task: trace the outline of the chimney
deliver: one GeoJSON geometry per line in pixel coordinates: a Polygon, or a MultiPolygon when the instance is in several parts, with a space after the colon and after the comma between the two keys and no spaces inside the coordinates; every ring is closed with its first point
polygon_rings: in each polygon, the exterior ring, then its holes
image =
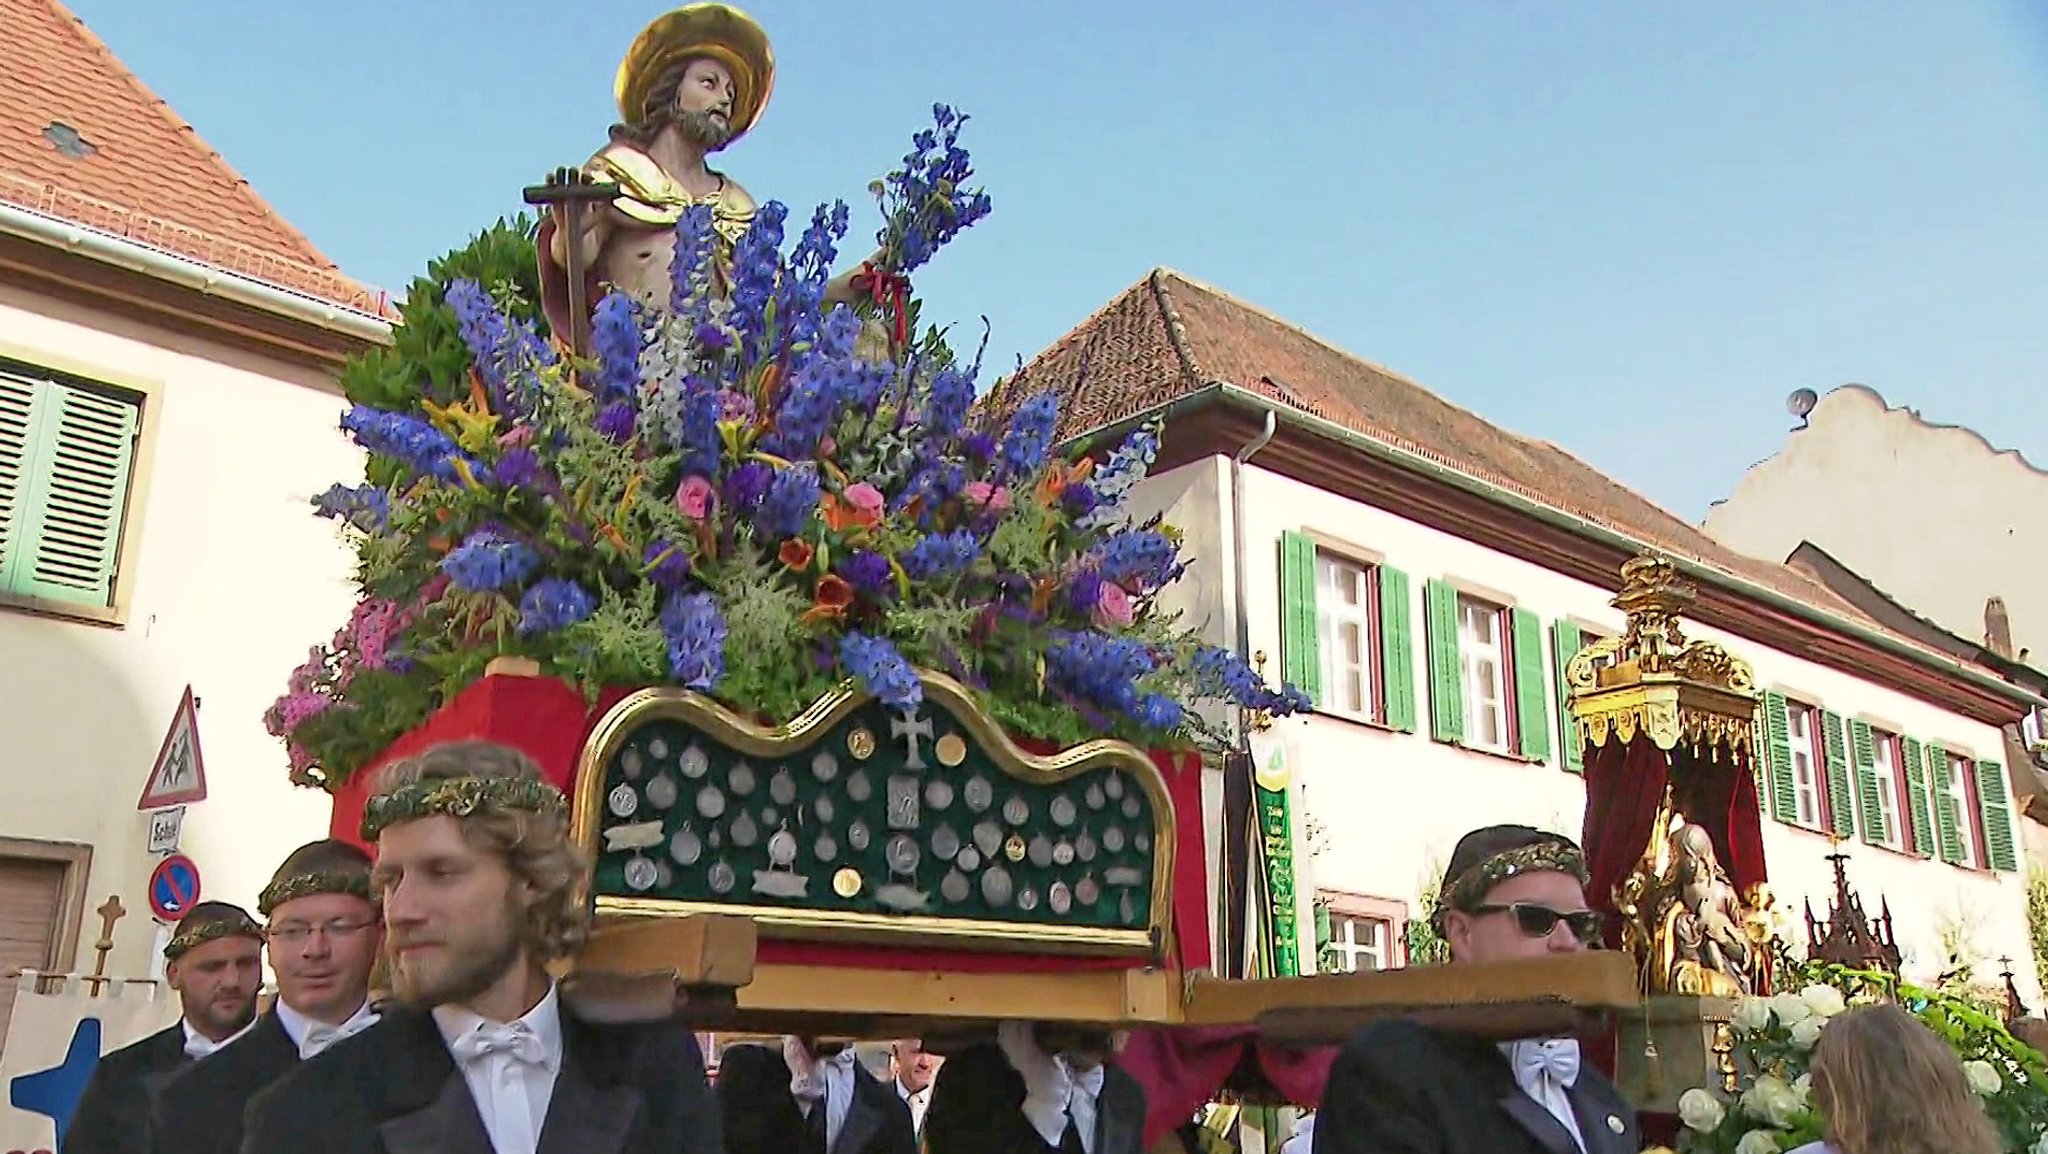
{"type": "Polygon", "coordinates": [[[2010,621],[2005,602],[2001,596],[1992,596],[1987,600],[1985,610],[1985,647],[1997,656],[2009,660],[2014,658],[2010,621]]]}

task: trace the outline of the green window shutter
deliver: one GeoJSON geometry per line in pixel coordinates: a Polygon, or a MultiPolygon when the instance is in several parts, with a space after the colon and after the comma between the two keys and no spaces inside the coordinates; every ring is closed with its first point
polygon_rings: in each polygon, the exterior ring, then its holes
{"type": "Polygon", "coordinates": [[[1912,835],[1913,851],[1922,858],[1933,858],[1935,845],[1934,823],[1930,813],[1929,786],[1929,774],[1921,742],[1907,737],[1901,744],[1906,776],[1908,797],[1905,802],[1912,835]]]}
{"type": "Polygon", "coordinates": [[[1560,762],[1564,771],[1583,774],[1583,742],[1569,704],[1569,688],[1566,674],[1568,663],[1582,646],[1582,635],[1578,626],[1570,621],[1558,620],[1552,624],[1552,640],[1559,720],[1560,762]]]}
{"type": "Polygon", "coordinates": [[[1387,725],[1397,730],[1413,734],[1418,729],[1415,696],[1415,659],[1409,577],[1401,571],[1382,566],[1378,570],[1380,608],[1382,676],[1387,725]]]}
{"type": "Polygon", "coordinates": [[[24,540],[23,531],[28,509],[28,490],[36,466],[32,453],[41,446],[43,424],[50,387],[0,371],[0,592],[15,592],[13,574],[24,551],[16,543],[24,540]]]}
{"type": "Polygon", "coordinates": [[[1778,821],[1797,824],[1797,796],[1791,754],[1786,700],[1780,693],[1766,692],[1764,699],[1765,716],[1764,725],[1769,762],[1769,783],[1772,814],[1778,821]]]}
{"type": "Polygon", "coordinates": [[[1850,747],[1857,786],[1857,799],[1863,841],[1872,844],[1883,844],[1891,837],[1879,799],[1874,736],[1868,724],[1861,720],[1849,721],[1850,747]]]}
{"type": "Polygon", "coordinates": [[[1929,742],[1926,747],[1927,776],[1934,805],[1934,812],[1941,860],[1953,864],[1963,864],[1963,847],[1959,823],[1964,817],[1957,809],[1954,797],[1948,786],[1950,770],[1948,750],[1939,745],[1929,742]]]}
{"type": "Polygon", "coordinates": [[[1834,835],[1844,838],[1855,837],[1857,823],[1855,814],[1844,720],[1839,714],[1823,711],[1821,715],[1825,756],[1825,784],[1829,807],[1829,825],[1834,835]]]}
{"type": "Polygon", "coordinates": [[[1282,533],[1282,659],[1284,680],[1300,689],[1319,705],[1322,701],[1316,603],[1316,545],[1311,537],[1290,531],[1282,533]]]}
{"type": "Polygon", "coordinates": [[[1432,735],[1436,741],[1454,743],[1463,740],[1465,728],[1458,635],[1457,593],[1455,588],[1441,581],[1432,580],[1425,583],[1426,637],[1431,685],[1432,735]]]}
{"type": "Polygon", "coordinates": [[[1551,732],[1544,658],[1543,631],[1540,617],[1530,609],[1514,608],[1509,612],[1513,663],[1516,720],[1519,754],[1532,762],[1548,762],[1551,750],[1551,732]]]}
{"type": "Polygon", "coordinates": [[[1978,791],[1985,841],[1985,860],[1992,869],[2005,872],[2017,872],[2019,866],[2012,810],[2003,765],[1993,761],[1979,761],[1976,766],[1978,791]]]}
{"type": "Polygon", "coordinates": [[[45,385],[40,403],[27,486],[10,550],[16,555],[8,566],[7,587],[14,592],[53,601],[102,607],[110,604],[123,527],[139,409],[137,403],[66,385],[45,385]]]}

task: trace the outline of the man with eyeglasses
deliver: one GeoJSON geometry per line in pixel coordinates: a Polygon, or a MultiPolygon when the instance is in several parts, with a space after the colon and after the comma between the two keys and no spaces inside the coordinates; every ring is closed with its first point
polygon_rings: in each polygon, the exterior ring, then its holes
{"type": "Polygon", "coordinates": [[[261,980],[261,928],[243,908],[225,902],[202,902],[188,911],[164,948],[167,984],[178,993],[182,1015],[178,1024],[100,1058],[59,1141],[60,1154],[139,1154],[150,1149],[150,1105],[176,1073],[210,1056],[252,1028],[261,980]]]}
{"type": "Polygon", "coordinates": [[[286,858],[260,896],[259,910],[269,921],[264,933],[279,992],[272,1009],[244,1037],[221,1049],[214,1058],[179,1075],[157,1103],[152,1148],[155,1154],[234,1154],[241,1144],[245,1107],[259,1091],[333,1044],[376,1023],[379,1015],[367,998],[370,975],[382,946],[382,927],[370,891],[370,859],[362,849],[337,840],[320,840],[301,847],[286,858]]]}
{"type": "MultiPolygon", "coordinates": [[[[1635,1113],[1611,1082],[1582,1058],[1576,1039],[1539,1037],[1498,1044],[1446,1033],[1410,1021],[1388,1020],[1369,1025],[1346,1045],[1331,1070],[1313,1130],[1313,1154],[1636,1154],[1642,1147],[1635,1113]]],[[[1600,943],[1604,923],[1586,900],[1587,871],[1581,850],[1570,839],[1523,826],[1503,825],[1476,830],[1459,841],[1447,867],[1432,922],[1449,947],[1453,963],[1493,962],[1586,950],[1600,943]]]]}

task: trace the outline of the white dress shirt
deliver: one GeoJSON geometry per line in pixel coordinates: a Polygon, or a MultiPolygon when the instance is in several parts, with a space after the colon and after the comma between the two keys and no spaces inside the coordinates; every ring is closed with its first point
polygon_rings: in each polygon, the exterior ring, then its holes
{"type": "Polygon", "coordinates": [[[380,1016],[366,1000],[353,1014],[337,1025],[314,1020],[279,999],[275,1008],[281,1025],[296,1048],[302,1060],[310,1059],[330,1046],[375,1024],[380,1016]]]}
{"type": "Polygon", "coordinates": [[[1572,1108],[1568,1092],[1578,1078],[1581,1061],[1580,1044],[1573,1039],[1524,1039],[1499,1045],[1509,1060],[1517,1085],[1556,1119],[1567,1131],[1580,1151],[1586,1151],[1585,1141],[1572,1108]]]}
{"type": "Polygon", "coordinates": [[[998,1046],[1026,1084],[1026,1097],[1020,1108],[1031,1126],[1047,1144],[1058,1146],[1071,1119],[1085,1154],[1094,1154],[1099,1099],[1105,1077],[1104,1068],[1099,1064],[1079,1069],[1066,1055],[1047,1055],[1037,1044],[1029,1022],[1005,1021],[998,1026],[998,1046]]]}
{"type": "Polygon", "coordinates": [[[189,1020],[181,1020],[184,1036],[184,1053],[193,1060],[203,1059],[250,1032],[260,1020],[260,1016],[223,1040],[214,1041],[195,1029],[189,1020]]]}
{"type": "Polygon", "coordinates": [[[912,1092],[899,1080],[894,1081],[895,1086],[900,1098],[907,1104],[913,1121],[913,1129],[915,1133],[922,1133],[922,1124],[930,1103],[932,1087],[928,1084],[925,1088],[912,1092]]]}
{"type": "Polygon", "coordinates": [[[553,984],[534,1009],[513,1023],[492,1022],[461,1006],[443,1005],[431,1012],[470,1090],[496,1154],[535,1154],[563,1057],[563,1039],[557,990],[553,984]]]}
{"type": "Polygon", "coordinates": [[[831,1151],[836,1145],[850,1111],[854,1085],[853,1067],[858,1057],[851,1046],[830,1057],[821,1059],[813,1057],[800,1039],[785,1036],[783,1051],[791,1076],[791,1092],[803,1116],[808,1119],[820,1101],[824,1103],[826,1130],[826,1151],[831,1151]]]}

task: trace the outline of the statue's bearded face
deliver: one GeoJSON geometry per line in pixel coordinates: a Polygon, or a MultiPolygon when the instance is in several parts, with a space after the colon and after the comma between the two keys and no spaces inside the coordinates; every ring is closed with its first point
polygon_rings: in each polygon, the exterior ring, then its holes
{"type": "Polygon", "coordinates": [[[683,67],[669,111],[670,120],[687,140],[711,152],[720,148],[732,138],[731,118],[735,96],[735,86],[729,71],[721,62],[707,58],[689,60],[683,67]]]}

